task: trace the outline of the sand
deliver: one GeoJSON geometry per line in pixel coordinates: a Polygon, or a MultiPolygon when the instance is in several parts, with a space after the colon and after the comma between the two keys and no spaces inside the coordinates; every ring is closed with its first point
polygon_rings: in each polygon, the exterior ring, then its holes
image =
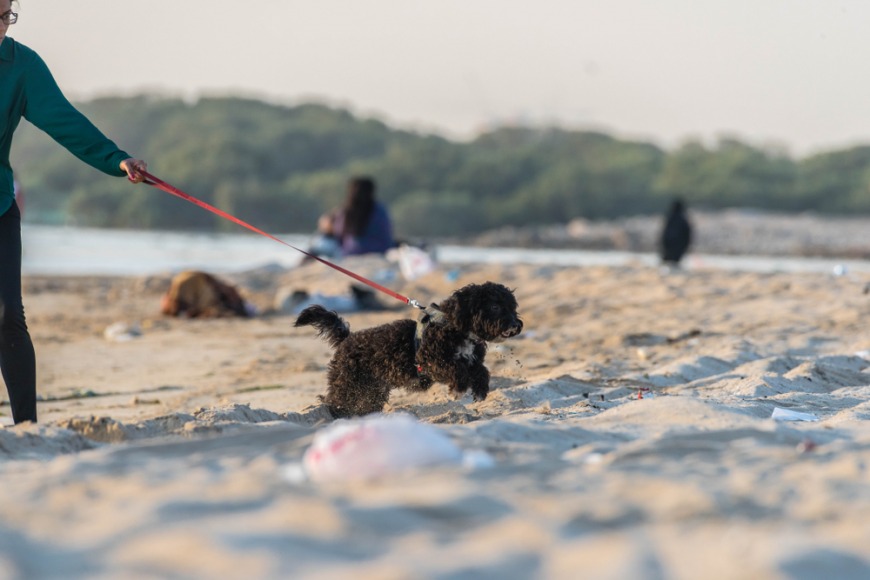
{"type": "MultiPolygon", "coordinates": [[[[489,349],[493,389],[486,401],[451,400],[442,384],[418,396],[395,391],[386,413],[407,412],[441,430],[463,449],[485,450],[496,462],[492,468],[434,467],[369,481],[292,482],[285,475],[330,419],[315,397],[324,391],[329,349],[310,328],[294,329],[292,316],[267,312],[280,287],[343,294],[348,280],[317,263],[293,271],[263,270],[228,277],[265,313],[255,319],[183,320],[161,318],[156,310],[169,276],[142,278],[27,277],[24,285],[28,318],[39,360],[40,424],[0,428],[0,578],[870,578],[870,299],[867,274],[747,273],[701,269],[667,274],[651,267],[446,266],[412,283],[396,278],[385,284],[423,302],[440,299],[464,283],[492,280],[514,287],[526,326],[522,336],[489,349]],[[811,414],[818,422],[785,422],[770,418],[775,408],[811,414]],[[129,340],[106,339],[106,328],[118,323],[141,332],[129,340]]],[[[413,310],[384,296],[385,311],[344,315],[356,329],[415,315],[413,310]]],[[[370,277],[390,267],[378,259],[357,259],[343,264],[370,277]]],[[[11,424],[8,406],[2,406],[0,422],[11,424]]]]}

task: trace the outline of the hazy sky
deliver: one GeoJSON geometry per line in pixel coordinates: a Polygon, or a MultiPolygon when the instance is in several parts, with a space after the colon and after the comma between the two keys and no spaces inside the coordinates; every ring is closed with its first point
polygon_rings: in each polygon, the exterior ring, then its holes
{"type": "Polygon", "coordinates": [[[795,154],[870,142],[869,2],[865,0],[365,0],[177,0],[173,2],[130,0],[20,0],[20,22],[10,28],[9,35],[39,51],[71,99],[147,90],[187,96],[234,93],[288,103],[315,98],[378,117],[395,126],[437,131],[452,137],[466,137],[494,124],[517,122],[557,123],[572,127],[604,129],[619,135],[673,145],[689,137],[711,139],[727,133],[760,144],[782,144],[795,154]]]}

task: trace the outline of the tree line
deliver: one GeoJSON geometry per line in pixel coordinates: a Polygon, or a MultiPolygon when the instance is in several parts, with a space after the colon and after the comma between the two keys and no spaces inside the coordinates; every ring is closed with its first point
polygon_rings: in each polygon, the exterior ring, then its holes
{"type": "MultiPolygon", "coordinates": [[[[281,233],[313,231],[319,213],[342,202],[348,177],[362,173],[376,178],[379,196],[388,203],[398,235],[409,237],[466,235],[497,227],[564,223],[574,218],[605,219],[663,212],[672,198],[681,197],[693,208],[749,207],[781,211],[813,211],[832,214],[870,214],[870,145],[793,158],[783,150],[752,145],[730,137],[709,145],[693,140],[669,151],[650,143],[615,138],[601,132],[543,128],[499,127],[466,142],[392,128],[377,119],[361,118],[348,111],[319,104],[284,106],[244,98],[202,98],[196,101],[146,95],[103,98],[79,104],[79,108],[122,148],[148,161],[154,173],[177,187],[262,228],[281,233]]],[[[238,231],[238,227],[181,200],[145,186],[132,186],[121,179],[108,179],[79,161],[26,122],[16,135],[11,162],[27,194],[28,221],[102,227],[179,230],[238,231]]]]}

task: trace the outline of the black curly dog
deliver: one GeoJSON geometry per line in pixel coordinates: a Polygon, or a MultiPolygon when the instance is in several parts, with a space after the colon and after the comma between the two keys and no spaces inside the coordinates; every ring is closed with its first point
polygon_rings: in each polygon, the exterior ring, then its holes
{"type": "Polygon", "coordinates": [[[322,400],[335,418],[367,414],[381,411],[388,400],[390,389],[404,388],[410,391],[426,391],[435,382],[446,383],[454,397],[461,397],[469,388],[477,402],[485,399],[489,391],[490,374],[484,363],[488,342],[497,342],[518,335],[524,326],[517,314],[517,303],[512,291],[500,284],[487,282],[483,284],[470,284],[456,291],[447,299],[428,308],[419,323],[409,319],[398,321],[352,333],[347,323],[337,314],[318,305],[308,307],[301,312],[295,323],[296,327],[311,325],[336,349],[327,369],[328,391],[322,400]]]}

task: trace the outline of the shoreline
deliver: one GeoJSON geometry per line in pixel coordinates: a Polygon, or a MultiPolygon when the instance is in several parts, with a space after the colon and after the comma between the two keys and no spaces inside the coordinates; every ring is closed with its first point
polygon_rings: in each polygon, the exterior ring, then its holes
{"type": "MultiPolygon", "coordinates": [[[[103,230],[62,229],[31,230],[24,238],[23,274],[31,276],[131,276],[164,275],[188,269],[198,269],[220,274],[238,275],[249,271],[282,272],[299,266],[303,255],[291,249],[247,233],[213,235],[103,230]]],[[[653,252],[639,250],[538,247],[500,247],[492,245],[454,245],[444,243],[431,245],[428,250],[442,266],[482,264],[530,264],[560,266],[621,266],[632,265],[657,266],[660,260],[653,252]]],[[[762,272],[793,271],[832,272],[836,269],[844,273],[849,271],[870,272],[870,259],[849,259],[828,251],[829,257],[807,256],[798,254],[724,253],[703,253],[692,249],[683,260],[683,268],[690,270],[719,269],[762,272]]],[[[287,237],[298,247],[306,247],[302,240],[287,237]]]]}
{"type": "MultiPolygon", "coordinates": [[[[688,211],[688,217],[693,226],[693,241],[690,252],[701,254],[736,256],[763,255],[773,257],[795,257],[864,260],[870,259],[870,242],[866,233],[870,228],[870,216],[828,216],[807,212],[794,214],[778,213],[739,208],[719,211],[688,211]]],[[[520,247],[531,248],[603,250],[643,253],[656,253],[662,222],[662,216],[636,216],[610,220],[597,220],[576,219],[566,224],[534,227],[502,228],[464,239],[465,244],[484,247],[503,246],[509,241],[520,247]]]]}

